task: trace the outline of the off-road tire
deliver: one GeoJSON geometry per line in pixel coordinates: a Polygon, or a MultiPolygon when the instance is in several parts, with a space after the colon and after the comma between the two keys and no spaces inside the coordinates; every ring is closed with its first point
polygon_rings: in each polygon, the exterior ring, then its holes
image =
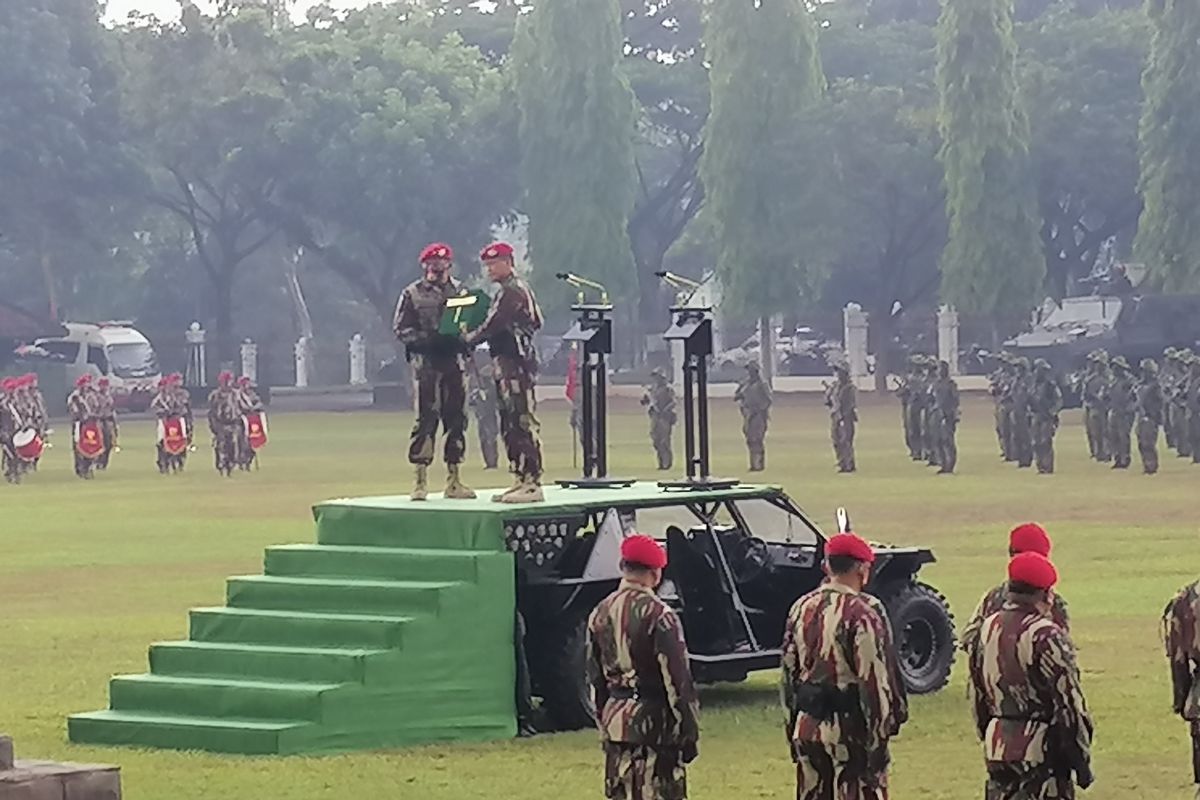
{"type": "Polygon", "coordinates": [[[923,583],[908,582],[889,587],[879,594],[887,610],[898,655],[900,671],[910,694],[926,694],[938,691],[948,683],[956,652],[956,638],[953,615],[945,597],[932,587],[923,583]]]}
{"type": "Polygon", "coordinates": [[[565,623],[547,648],[542,691],[544,706],[556,730],[576,730],[595,727],[595,711],[586,675],[587,615],[577,615],[565,623]]]}

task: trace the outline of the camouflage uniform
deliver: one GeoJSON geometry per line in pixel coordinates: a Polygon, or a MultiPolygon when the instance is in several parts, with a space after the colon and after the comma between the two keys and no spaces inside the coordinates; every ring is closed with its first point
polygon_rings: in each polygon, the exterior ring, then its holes
{"type": "MultiPolygon", "coordinates": [[[[1200,583],[1194,583],[1180,590],[1164,611],[1162,625],[1167,657],[1170,662],[1173,692],[1173,708],[1189,725],[1192,744],[1193,777],[1195,782],[1200,785],[1200,583]]],[[[1196,797],[1200,800],[1200,786],[1196,797]]]]}
{"type": "Polygon", "coordinates": [[[1157,365],[1151,360],[1147,359],[1142,362],[1142,380],[1136,390],[1136,433],[1139,453],[1143,464],[1144,473],[1150,475],[1155,474],[1159,468],[1158,446],[1159,430],[1163,422],[1166,405],[1162,387],[1159,382],[1157,365]]]}
{"type": "Polygon", "coordinates": [[[1021,469],[1032,466],[1034,457],[1031,425],[1032,379],[1029,372],[1027,359],[1020,359],[1016,365],[1008,386],[1006,395],[1010,435],[1010,454],[1021,469]]]}
{"type": "Polygon", "coordinates": [[[653,375],[653,384],[642,397],[641,404],[646,407],[650,421],[650,436],[656,455],[659,470],[670,470],[673,463],[672,438],[673,428],[677,421],[675,392],[662,370],[656,370],[653,375]]]}
{"type": "Polygon", "coordinates": [[[651,589],[624,580],[617,590],[594,609],[588,622],[587,651],[587,676],[594,695],[601,739],[605,755],[605,796],[613,800],[683,800],[687,793],[685,764],[695,758],[699,735],[699,700],[689,669],[682,625],[674,612],[651,589]]]}
{"type": "Polygon", "coordinates": [[[229,477],[239,461],[238,446],[240,433],[243,425],[242,417],[245,412],[242,395],[232,386],[219,386],[209,394],[207,418],[212,435],[216,471],[229,477]]]}
{"type": "Polygon", "coordinates": [[[1175,432],[1175,421],[1173,417],[1173,395],[1177,387],[1180,375],[1179,368],[1179,350],[1169,346],[1164,352],[1159,377],[1159,382],[1162,388],[1164,401],[1162,426],[1167,449],[1176,449],[1175,432]]]}
{"type": "Polygon", "coordinates": [[[1034,599],[1011,594],[1000,611],[985,618],[978,636],[967,643],[969,664],[968,690],[978,736],[983,743],[988,773],[985,800],[1069,800],[1075,796],[1072,770],[1090,771],[1090,748],[1093,726],[1079,682],[1073,647],[1062,629],[1038,610],[1034,599]]]}
{"type": "Polygon", "coordinates": [[[26,424],[19,409],[15,392],[0,390],[0,455],[5,480],[10,483],[18,483],[24,470],[21,460],[17,458],[13,442],[14,435],[26,424]]]}
{"type": "Polygon", "coordinates": [[[497,469],[499,456],[498,450],[499,424],[494,369],[490,363],[484,363],[473,375],[469,401],[476,420],[481,452],[486,469],[497,469]]]}
{"type": "Polygon", "coordinates": [[[989,376],[989,394],[992,398],[994,405],[995,427],[1002,458],[1006,461],[1012,461],[1010,443],[1011,439],[1010,422],[1010,411],[1008,399],[1008,392],[1009,376],[1011,363],[1006,355],[1002,355],[1000,364],[989,376]]]}
{"type": "Polygon", "coordinates": [[[1189,366],[1192,356],[1190,350],[1177,351],[1175,362],[1174,377],[1170,398],[1171,418],[1176,452],[1179,457],[1192,458],[1192,450],[1189,429],[1187,406],[1187,392],[1189,380],[1189,366]]]}
{"type": "Polygon", "coordinates": [[[1059,414],[1062,408],[1062,394],[1048,363],[1039,359],[1035,371],[1032,395],[1030,399],[1030,418],[1032,423],[1031,438],[1039,474],[1053,474],[1055,465],[1054,439],[1059,423],[1059,414]]]}
{"type": "Polygon", "coordinates": [[[1108,462],[1112,459],[1108,444],[1108,425],[1109,407],[1108,390],[1110,379],[1106,363],[1099,351],[1089,354],[1089,363],[1083,378],[1081,387],[1087,439],[1091,457],[1100,462],[1108,462]]]}
{"type": "Polygon", "coordinates": [[[1200,357],[1193,357],[1189,365],[1189,374],[1185,392],[1185,402],[1187,426],[1186,439],[1194,463],[1200,463],[1200,357]]]}
{"type": "Polygon", "coordinates": [[[415,422],[410,435],[409,460],[413,465],[429,466],[434,459],[439,423],[445,431],[444,460],[447,465],[461,465],[465,454],[467,424],[466,405],[467,395],[464,351],[458,338],[439,334],[439,328],[447,299],[464,293],[462,283],[451,277],[443,284],[422,278],[410,284],[401,295],[394,317],[394,332],[404,346],[415,382],[414,401],[415,422]]]}
{"type": "Polygon", "coordinates": [[[931,357],[925,361],[926,372],[923,382],[924,396],[921,401],[922,415],[922,439],[923,457],[928,466],[941,466],[938,457],[938,416],[936,406],[936,399],[934,391],[937,378],[938,365],[936,360],[931,357]]]}
{"type": "Polygon", "coordinates": [[[1121,356],[1112,361],[1113,377],[1109,389],[1109,449],[1113,456],[1113,467],[1117,469],[1127,469],[1131,463],[1131,431],[1133,426],[1136,397],[1134,382],[1127,363],[1121,356]]]}
{"type": "Polygon", "coordinates": [[[111,454],[118,444],[119,431],[114,398],[107,386],[100,386],[95,390],[96,414],[100,422],[102,434],[104,441],[104,452],[98,460],[96,465],[98,469],[103,470],[107,468],[111,454]]]}
{"type": "Polygon", "coordinates": [[[936,454],[941,473],[948,474],[953,473],[956,467],[957,459],[956,430],[961,417],[959,392],[956,382],[950,377],[948,363],[940,362],[938,378],[933,387],[936,454]]]}
{"type": "MultiPolygon", "coordinates": [[[[250,445],[244,417],[239,426],[238,437],[238,467],[244,471],[249,471],[255,465],[257,454],[250,445]]],[[[260,396],[252,386],[239,384],[236,390],[240,396],[240,403],[243,410],[243,415],[264,411],[264,406],[260,396]]]]}
{"type": "Polygon", "coordinates": [[[771,388],[762,378],[757,364],[752,362],[747,367],[747,376],[736,388],[734,398],[738,404],[743,418],[743,432],[749,453],[749,471],[754,472],[765,470],[765,441],[769,420],[769,411],[773,401],[771,388]]]}
{"type": "Polygon", "coordinates": [[[908,450],[910,457],[916,460],[917,456],[917,450],[913,427],[913,421],[910,415],[910,407],[913,401],[914,389],[914,384],[916,380],[916,356],[909,359],[907,372],[901,380],[896,393],[901,402],[901,414],[905,445],[908,450]]]}
{"type": "MultiPolygon", "coordinates": [[[[190,445],[192,435],[192,414],[190,406],[190,399],[186,391],[178,391],[176,386],[164,382],[151,400],[149,410],[154,413],[161,426],[168,417],[184,418],[187,428],[187,436],[190,445]]],[[[156,464],[161,474],[165,474],[170,470],[172,463],[164,449],[162,441],[157,441],[157,449],[156,464]]],[[[187,458],[185,453],[175,466],[178,469],[182,469],[183,460],[187,458]]]]}
{"type": "MultiPolygon", "coordinates": [[[[1001,611],[1007,601],[1008,593],[1008,583],[1006,582],[995,587],[985,594],[963,630],[960,646],[964,651],[968,651],[978,639],[985,619],[1001,611]]],[[[1051,619],[1063,632],[1069,642],[1070,626],[1068,606],[1064,598],[1057,592],[1052,593],[1051,619]]]]}
{"type": "MultiPolygon", "coordinates": [[[[67,409],[75,429],[83,423],[97,418],[97,399],[95,391],[89,386],[84,386],[74,390],[67,398],[67,409]]],[[[82,456],[74,446],[75,440],[73,436],[72,446],[76,476],[83,478],[91,478],[96,464],[91,460],[82,456]]]]}
{"type": "Polygon", "coordinates": [[[924,404],[929,400],[928,385],[924,367],[924,357],[914,357],[914,364],[907,387],[909,393],[907,407],[907,431],[911,437],[910,456],[915,462],[925,458],[925,440],[926,436],[924,404]]]}
{"type": "Polygon", "coordinates": [[[543,318],[533,293],[526,283],[513,274],[500,283],[500,289],[493,299],[487,318],[479,327],[468,334],[467,342],[488,341],[495,371],[501,435],[504,441],[512,472],[522,481],[538,483],[542,474],[542,458],[536,407],[535,389],[538,363],[532,336],[542,327],[543,318]]]}
{"type": "Polygon", "coordinates": [[[831,421],[831,439],[839,473],[853,473],[856,469],[854,445],[855,429],[857,421],[857,390],[844,366],[836,370],[837,381],[826,389],[825,405],[830,409],[831,421]]]}
{"type": "Polygon", "coordinates": [[[838,583],[828,582],[796,601],[789,612],[782,648],[782,699],[788,722],[785,729],[797,767],[797,800],[887,800],[888,743],[907,719],[907,702],[886,616],[879,601],[838,583]],[[814,694],[822,699],[819,703],[811,702],[814,694]]]}

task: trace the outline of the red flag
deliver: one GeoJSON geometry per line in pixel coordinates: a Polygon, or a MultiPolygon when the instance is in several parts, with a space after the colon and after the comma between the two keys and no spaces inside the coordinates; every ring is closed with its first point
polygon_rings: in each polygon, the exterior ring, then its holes
{"type": "Polygon", "coordinates": [[[574,403],[578,390],[578,356],[577,345],[573,344],[572,345],[568,355],[567,372],[565,391],[566,398],[574,403]]]}

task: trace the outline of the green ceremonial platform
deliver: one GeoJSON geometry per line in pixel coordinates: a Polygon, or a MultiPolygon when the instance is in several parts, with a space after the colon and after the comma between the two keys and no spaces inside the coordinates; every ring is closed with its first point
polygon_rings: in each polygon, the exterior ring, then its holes
{"type": "Polygon", "coordinates": [[[112,678],[109,709],[69,717],[69,738],[76,743],[143,746],[247,754],[287,754],[385,747],[441,740],[484,740],[515,736],[514,564],[505,542],[504,517],[520,516],[523,511],[481,500],[412,502],[403,497],[330,501],[314,508],[318,544],[270,547],[265,553],[265,575],[228,578],[225,606],[191,610],[189,640],[151,645],[149,674],[112,678]]]}

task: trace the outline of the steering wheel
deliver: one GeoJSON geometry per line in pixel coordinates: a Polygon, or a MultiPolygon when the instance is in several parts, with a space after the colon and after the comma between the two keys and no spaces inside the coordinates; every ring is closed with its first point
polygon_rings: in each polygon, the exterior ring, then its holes
{"type": "Polygon", "coordinates": [[[772,560],[769,548],[766,542],[759,537],[745,536],[739,538],[730,553],[730,569],[736,582],[741,585],[751,583],[763,576],[771,568],[772,560]]]}

